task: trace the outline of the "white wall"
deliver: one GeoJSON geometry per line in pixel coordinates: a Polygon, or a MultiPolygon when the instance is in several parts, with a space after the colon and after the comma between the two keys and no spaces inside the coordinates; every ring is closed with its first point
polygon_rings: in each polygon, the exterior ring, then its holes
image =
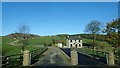
{"type": "Polygon", "coordinates": [[[81,48],[82,48],[82,40],[80,40],[80,43],[79,40],[74,41],[76,40],[72,40],[72,43],[71,40],[67,40],[67,44],[70,49],[70,45],[71,43],[74,48],[75,46],[77,44],[78,48],[81,48]],[[80,47],[79,47],[79,43],[81,45],[80,47]],[[75,43],[76,43],[75,45],[74,43],[75,43]]]}

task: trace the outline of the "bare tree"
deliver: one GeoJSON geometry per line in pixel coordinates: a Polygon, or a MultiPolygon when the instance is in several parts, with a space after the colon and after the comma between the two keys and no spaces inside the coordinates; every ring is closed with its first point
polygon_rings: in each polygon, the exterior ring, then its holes
{"type": "Polygon", "coordinates": [[[99,22],[95,20],[92,21],[86,25],[85,30],[85,32],[87,32],[93,35],[93,47],[95,44],[96,38],[96,34],[100,32],[101,28],[101,22],[99,22]]]}
{"type": "Polygon", "coordinates": [[[28,25],[24,24],[20,24],[17,29],[16,33],[16,37],[18,41],[19,39],[19,44],[21,47],[21,52],[22,54],[25,48],[28,44],[28,40],[29,36],[30,28],[28,25]]]}

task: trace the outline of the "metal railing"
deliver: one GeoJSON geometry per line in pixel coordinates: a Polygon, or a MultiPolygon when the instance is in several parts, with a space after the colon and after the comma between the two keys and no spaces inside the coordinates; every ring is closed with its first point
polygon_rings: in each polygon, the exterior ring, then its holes
{"type": "Polygon", "coordinates": [[[76,49],[78,52],[79,53],[83,54],[92,58],[100,61],[105,63],[106,65],[107,63],[107,62],[106,59],[107,61],[106,55],[107,57],[107,52],[95,50],[85,48],[87,49],[85,49],[81,48],[83,49],[76,49]]]}
{"type": "Polygon", "coordinates": [[[41,54],[42,54],[49,48],[44,48],[42,49],[38,49],[30,52],[30,59],[31,63],[29,64],[32,64],[39,60],[40,56],[41,58],[41,54]]]}

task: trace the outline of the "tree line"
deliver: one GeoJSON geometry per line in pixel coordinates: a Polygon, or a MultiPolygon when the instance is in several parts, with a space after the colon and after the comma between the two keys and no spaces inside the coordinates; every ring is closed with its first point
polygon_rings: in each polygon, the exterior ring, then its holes
{"type": "Polygon", "coordinates": [[[112,46],[116,48],[116,47],[120,47],[120,39],[119,41],[120,37],[120,18],[118,18],[116,19],[111,22],[106,23],[106,25],[103,30],[101,27],[101,22],[94,20],[87,24],[85,28],[85,32],[88,33],[88,36],[85,36],[84,34],[81,36],[86,37],[92,39],[93,39],[93,45],[95,45],[96,38],[97,39],[103,41],[105,41],[111,44],[112,44],[112,46]]]}

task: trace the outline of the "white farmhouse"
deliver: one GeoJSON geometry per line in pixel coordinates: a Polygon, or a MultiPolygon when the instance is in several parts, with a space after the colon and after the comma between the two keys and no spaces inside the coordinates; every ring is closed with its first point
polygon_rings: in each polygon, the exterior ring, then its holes
{"type": "Polygon", "coordinates": [[[70,35],[68,36],[67,37],[67,44],[68,48],[74,47],[77,48],[82,48],[82,38],[78,35],[70,35]]]}

